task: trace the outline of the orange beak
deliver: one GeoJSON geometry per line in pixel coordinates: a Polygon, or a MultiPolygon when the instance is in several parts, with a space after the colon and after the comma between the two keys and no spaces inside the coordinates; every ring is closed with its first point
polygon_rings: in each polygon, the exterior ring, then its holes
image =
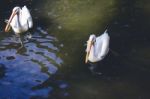
{"type": "Polygon", "coordinates": [[[5,32],[8,32],[10,29],[10,24],[13,18],[17,13],[13,12],[12,13],[11,15],[5,28],[5,32]]]}
{"type": "Polygon", "coordinates": [[[93,43],[88,41],[87,46],[87,51],[85,61],[86,64],[88,61],[89,56],[92,45],[92,44],[93,43]]]}

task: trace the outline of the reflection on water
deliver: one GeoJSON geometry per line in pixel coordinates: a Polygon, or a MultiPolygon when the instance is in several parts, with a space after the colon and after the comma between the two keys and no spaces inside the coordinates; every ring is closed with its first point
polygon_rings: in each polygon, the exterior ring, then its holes
{"type": "Polygon", "coordinates": [[[104,0],[28,0],[12,0],[10,1],[4,1],[1,7],[0,12],[3,15],[1,21],[6,18],[11,13],[10,9],[17,5],[26,5],[30,8],[34,21],[33,38],[27,40],[25,35],[24,40],[25,47],[19,51],[17,50],[19,47],[19,43],[13,39],[13,35],[7,36],[10,34],[4,34],[1,27],[1,31],[4,35],[0,35],[0,98],[26,99],[32,98],[35,99],[67,99],[65,98],[74,99],[149,99],[150,86],[149,85],[150,81],[149,78],[150,72],[149,63],[150,65],[149,58],[150,56],[149,51],[150,47],[149,46],[149,19],[145,16],[149,15],[148,4],[145,0],[104,0]],[[104,31],[107,26],[110,37],[110,51],[107,57],[102,61],[93,65],[98,73],[102,75],[92,74],[88,68],[91,64],[84,64],[85,50],[85,44],[89,34],[94,33],[99,36],[104,31]],[[10,8],[6,7],[10,4],[10,8]]]}
{"type": "MultiPolygon", "coordinates": [[[[54,37],[49,35],[46,31],[42,30],[42,28],[38,27],[34,33],[32,38],[28,41],[24,41],[24,45],[25,47],[19,51],[17,51],[19,43],[18,43],[14,40],[12,36],[4,38],[0,43],[0,58],[0,63],[4,65],[6,69],[5,74],[5,76],[1,79],[0,80],[0,94],[1,98],[6,98],[4,99],[11,97],[19,99],[19,98],[22,99],[33,96],[37,96],[47,97],[49,93],[53,90],[53,86],[49,86],[45,88],[35,89],[37,90],[32,90],[32,87],[34,87],[44,82],[50,77],[57,72],[59,67],[62,63],[63,62],[62,60],[57,54],[59,51],[57,47],[54,43],[59,41],[54,37]]],[[[63,88],[68,85],[61,84],[60,83],[60,87],[63,88]]]]}

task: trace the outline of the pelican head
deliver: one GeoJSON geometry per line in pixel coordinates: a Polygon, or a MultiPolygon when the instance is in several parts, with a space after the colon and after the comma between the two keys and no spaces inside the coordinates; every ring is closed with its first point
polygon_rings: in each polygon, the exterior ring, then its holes
{"type": "Polygon", "coordinates": [[[86,55],[85,63],[89,62],[88,61],[88,59],[91,48],[94,44],[96,40],[96,37],[93,33],[91,36],[90,34],[89,40],[87,42],[86,55]]]}
{"type": "Polygon", "coordinates": [[[12,11],[12,13],[18,13],[21,8],[19,7],[14,7],[12,11]]]}
{"type": "Polygon", "coordinates": [[[20,7],[15,7],[12,11],[12,13],[5,28],[5,32],[8,32],[10,29],[10,24],[15,15],[20,11],[20,7]]]}
{"type": "Polygon", "coordinates": [[[90,36],[88,41],[95,42],[96,38],[97,37],[93,34],[91,35],[90,36]]]}

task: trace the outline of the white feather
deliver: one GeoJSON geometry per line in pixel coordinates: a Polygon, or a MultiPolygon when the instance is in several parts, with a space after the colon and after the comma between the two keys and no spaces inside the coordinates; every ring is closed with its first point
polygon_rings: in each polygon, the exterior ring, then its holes
{"type": "Polygon", "coordinates": [[[28,29],[33,27],[33,23],[32,18],[29,11],[25,5],[23,8],[22,6],[22,10],[20,7],[15,7],[13,10],[17,8],[19,8],[19,10],[18,14],[15,15],[12,20],[10,24],[14,32],[17,34],[24,32],[26,32],[28,29]]]}
{"type": "MultiPolygon", "coordinates": [[[[93,44],[89,53],[88,60],[91,62],[97,62],[103,59],[107,54],[109,50],[109,42],[110,38],[106,30],[103,34],[97,37],[95,37],[96,40],[94,44],[93,44]]],[[[88,39],[91,40],[91,38],[88,39]]]]}

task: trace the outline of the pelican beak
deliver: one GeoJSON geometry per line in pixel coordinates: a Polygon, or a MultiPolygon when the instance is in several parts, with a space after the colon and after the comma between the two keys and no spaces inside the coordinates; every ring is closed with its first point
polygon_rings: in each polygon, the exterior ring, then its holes
{"type": "Polygon", "coordinates": [[[16,12],[12,12],[12,14],[11,15],[5,28],[5,32],[8,32],[10,29],[10,24],[13,18],[17,13],[16,12]]]}
{"type": "Polygon", "coordinates": [[[89,62],[88,61],[89,56],[91,49],[91,48],[93,44],[91,41],[88,41],[87,44],[87,49],[86,54],[85,63],[89,62]]]}

